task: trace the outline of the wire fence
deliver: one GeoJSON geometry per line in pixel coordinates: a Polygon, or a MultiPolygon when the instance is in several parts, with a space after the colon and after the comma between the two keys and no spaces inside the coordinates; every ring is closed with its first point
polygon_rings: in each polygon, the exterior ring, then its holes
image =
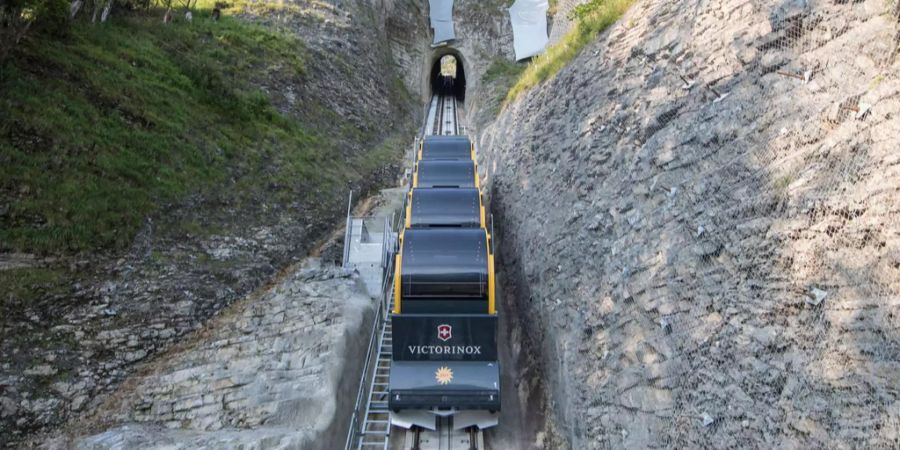
{"type": "MultiPolygon", "coordinates": [[[[878,196],[869,158],[883,156],[884,139],[898,139],[895,111],[877,108],[888,97],[896,98],[897,2],[880,11],[857,2],[806,2],[792,8],[755,0],[752,7],[768,16],[768,24],[750,23],[746,26],[769,26],[759,45],[745,50],[743,70],[765,89],[778,85],[791,85],[769,114],[774,122],[796,116],[793,126],[760,131],[735,128],[734,153],[717,153],[702,171],[679,185],[684,190],[671,196],[675,209],[695,210],[697,219],[687,231],[695,236],[701,258],[700,276],[721,280],[734,291],[716,294],[751,299],[753,282],[783,283],[780,294],[764,302],[763,320],[731,324],[721,315],[663,320],[687,357],[671,368],[685,381],[675,388],[675,403],[664,446],[689,447],[698,443],[689,437],[699,429],[723,448],[746,448],[760,430],[782,423],[781,440],[792,440],[801,446],[844,445],[860,448],[898,448],[898,386],[879,376],[879,371],[895,369],[900,356],[896,315],[900,310],[899,281],[890,278],[884,233],[899,230],[896,204],[889,207],[891,196],[878,196]],[[757,264],[731,272],[716,261],[737,241],[735,222],[760,220],[759,227],[767,233],[757,244],[776,248],[771,265],[757,264]],[[738,363],[734,373],[719,374],[709,369],[748,348],[747,335],[736,330],[746,331],[767,354],[789,352],[790,356],[764,362],[753,356],[738,363]],[[849,54],[841,42],[848,33],[869,27],[873,42],[885,42],[868,55],[849,54]],[[794,225],[764,228],[766,219],[792,216],[794,225]],[[705,395],[713,391],[730,396],[724,409],[705,395]],[[753,413],[758,401],[771,402],[762,418],[753,413]],[[879,31],[895,27],[893,43],[879,31]],[[771,361],[785,365],[784,370],[766,370],[771,361]],[[765,193],[749,203],[747,193],[765,193]],[[846,64],[846,58],[857,58],[856,64],[846,64]],[[755,373],[747,378],[739,372],[755,373]]],[[[669,76],[682,85],[682,98],[656,118],[659,128],[689,111],[727,100],[735,83],[710,68],[686,64],[669,76]]],[[[759,302],[729,303],[735,318],[758,314],[759,302]]]]}
{"type": "MultiPolygon", "coordinates": [[[[690,301],[693,315],[678,307],[666,307],[652,326],[665,338],[638,343],[637,355],[666,354],[665,369],[651,398],[673,404],[661,429],[650,427],[647,439],[654,448],[746,448],[789,444],[799,448],[900,448],[900,389],[896,376],[900,359],[900,280],[897,276],[900,226],[896,172],[900,126],[897,104],[900,97],[900,6],[897,1],[819,1],[779,2],[752,0],[744,2],[640,2],[644,9],[630,17],[633,22],[612,31],[604,58],[627,60],[636,56],[657,69],[645,77],[666,79],[667,89],[657,89],[666,100],[639,112],[650,117],[638,147],[663,149],[652,158],[655,165],[689,165],[675,177],[658,176],[650,189],[666,189],[666,201],[657,207],[682,213],[665,216],[670,224],[652,224],[653,229],[680,228],[698,262],[690,267],[678,255],[660,266],[658,253],[624,265],[621,282],[624,299],[659,291],[678,292],[679,287],[653,285],[653,275],[689,284],[700,278],[706,283],[690,301]],[[683,13],[678,8],[719,6],[732,27],[725,38],[708,31],[681,41],[662,42],[661,47],[675,50],[647,51],[654,24],[683,13]],[[693,54],[721,54],[715,59],[692,58],[693,54]],[[760,113],[750,106],[763,103],[770,107],[760,113]],[[693,136],[693,142],[678,142],[680,136],[693,136]],[[739,260],[742,255],[757,255],[755,260],[739,260]]],[[[595,440],[615,449],[628,439],[625,430],[607,429],[595,440]]],[[[683,25],[688,30],[709,30],[709,15],[697,14],[696,22],[683,25]]],[[[567,23],[554,21],[553,37],[567,32],[567,23]]],[[[580,1],[560,2],[558,18],[580,1]]],[[[603,127],[619,127],[614,120],[603,127]]]]}
{"type": "Polygon", "coordinates": [[[576,6],[587,3],[590,0],[559,0],[556,7],[556,11],[552,19],[550,30],[548,46],[556,44],[571,29],[574,24],[574,20],[572,20],[571,15],[576,6]]]}

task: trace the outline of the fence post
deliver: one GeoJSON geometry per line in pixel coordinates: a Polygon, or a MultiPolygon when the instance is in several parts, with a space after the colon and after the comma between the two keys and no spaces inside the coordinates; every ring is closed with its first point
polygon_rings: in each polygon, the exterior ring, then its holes
{"type": "Polygon", "coordinates": [[[347,215],[346,220],[345,231],[344,248],[342,262],[342,268],[346,268],[349,261],[350,246],[351,226],[352,226],[351,219],[352,197],[352,189],[349,194],[348,201],[347,215]]]}

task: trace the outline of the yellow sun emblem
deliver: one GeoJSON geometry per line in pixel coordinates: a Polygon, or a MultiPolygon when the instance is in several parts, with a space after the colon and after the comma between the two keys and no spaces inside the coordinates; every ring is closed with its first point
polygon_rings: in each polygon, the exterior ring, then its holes
{"type": "Polygon", "coordinates": [[[448,384],[452,381],[453,377],[453,373],[451,369],[447,367],[441,367],[436,371],[435,376],[436,380],[439,384],[444,385],[448,384]]]}

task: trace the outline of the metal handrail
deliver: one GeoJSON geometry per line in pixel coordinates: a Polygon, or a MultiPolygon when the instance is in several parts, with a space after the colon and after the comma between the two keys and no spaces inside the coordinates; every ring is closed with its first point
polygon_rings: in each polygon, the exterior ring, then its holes
{"type": "MultiPolygon", "coordinates": [[[[370,382],[375,380],[375,370],[371,370],[373,365],[377,367],[378,355],[382,341],[384,327],[391,313],[390,306],[392,292],[395,263],[394,255],[398,249],[399,240],[394,238],[394,233],[400,234],[403,224],[402,213],[400,220],[395,220],[395,214],[388,217],[384,217],[385,222],[382,244],[382,262],[383,271],[381,291],[381,298],[376,311],[362,373],[360,379],[358,392],[345,443],[345,450],[353,450],[364,436],[363,429],[367,417],[360,418],[361,414],[368,414],[368,408],[362,409],[369,404],[367,398],[370,394],[370,382]]],[[[347,253],[351,222],[350,210],[348,206],[348,227],[345,240],[345,256],[347,253]]],[[[418,147],[418,137],[415,138],[413,149],[413,159],[418,147]]],[[[408,197],[404,195],[404,212],[408,197]]],[[[346,263],[348,254],[345,258],[346,263]]]]}
{"type": "MultiPolygon", "coordinates": [[[[389,313],[390,289],[392,285],[392,278],[394,263],[392,255],[394,251],[393,246],[383,245],[383,254],[387,261],[382,282],[381,293],[381,299],[378,305],[373,323],[371,334],[364,365],[360,380],[357,398],[351,418],[345,445],[345,450],[352,450],[360,437],[364,434],[362,428],[365,418],[360,423],[360,415],[363,411],[363,400],[369,393],[369,378],[374,379],[374,372],[370,368],[377,360],[377,352],[379,351],[381,331],[389,313]]],[[[393,224],[386,220],[385,237],[393,231],[393,224]]]]}
{"type": "Polygon", "coordinates": [[[348,200],[348,204],[346,221],[345,230],[344,247],[342,263],[342,268],[346,268],[349,261],[350,245],[351,222],[352,196],[352,189],[349,194],[348,200]]]}
{"type": "Polygon", "coordinates": [[[375,349],[376,336],[379,328],[381,312],[381,305],[380,303],[373,322],[372,331],[359,386],[360,386],[351,419],[350,427],[349,427],[345,445],[345,450],[351,450],[359,428],[359,413],[361,408],[362,400],[367,391],[367,380],[369,372],[369,368],[373,353],[375,349]]]}
{"type": "MultiPolygon", "coordinates": [[[[377,357],[373,358],[378,350],[377,345],[378,338],[385,316],[385,304],[384,299],[387,295],[383,294],[382,301],[379,302],[373,322],[371,334],[363,369],[359,384],[358,394],[351,419],[351,425],[348,431],[345,446],[345,450],[351,450],[354,446],[356,439],[361,433],[361,426],[359,416],[363,406],[363,400],[368,394],[368,381],[370,373],[370,367],[374,361],[377,361],[377,357]]],[[[374,378],[374,371],[372,375],[374,378]]]]}

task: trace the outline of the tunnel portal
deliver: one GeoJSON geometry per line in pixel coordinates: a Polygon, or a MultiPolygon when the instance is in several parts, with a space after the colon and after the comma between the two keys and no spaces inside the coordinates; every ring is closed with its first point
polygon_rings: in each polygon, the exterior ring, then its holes
{"type": "Polygon", "coordinates": [[[465,89],[466,85],[465,72],[462,61],[459,56],[452,53],[448,53],[438,57],[433,62],[430,75],[431,93],[439,95],[453,95],[458,101],[463,102],[465,99],[465,89]]]}

